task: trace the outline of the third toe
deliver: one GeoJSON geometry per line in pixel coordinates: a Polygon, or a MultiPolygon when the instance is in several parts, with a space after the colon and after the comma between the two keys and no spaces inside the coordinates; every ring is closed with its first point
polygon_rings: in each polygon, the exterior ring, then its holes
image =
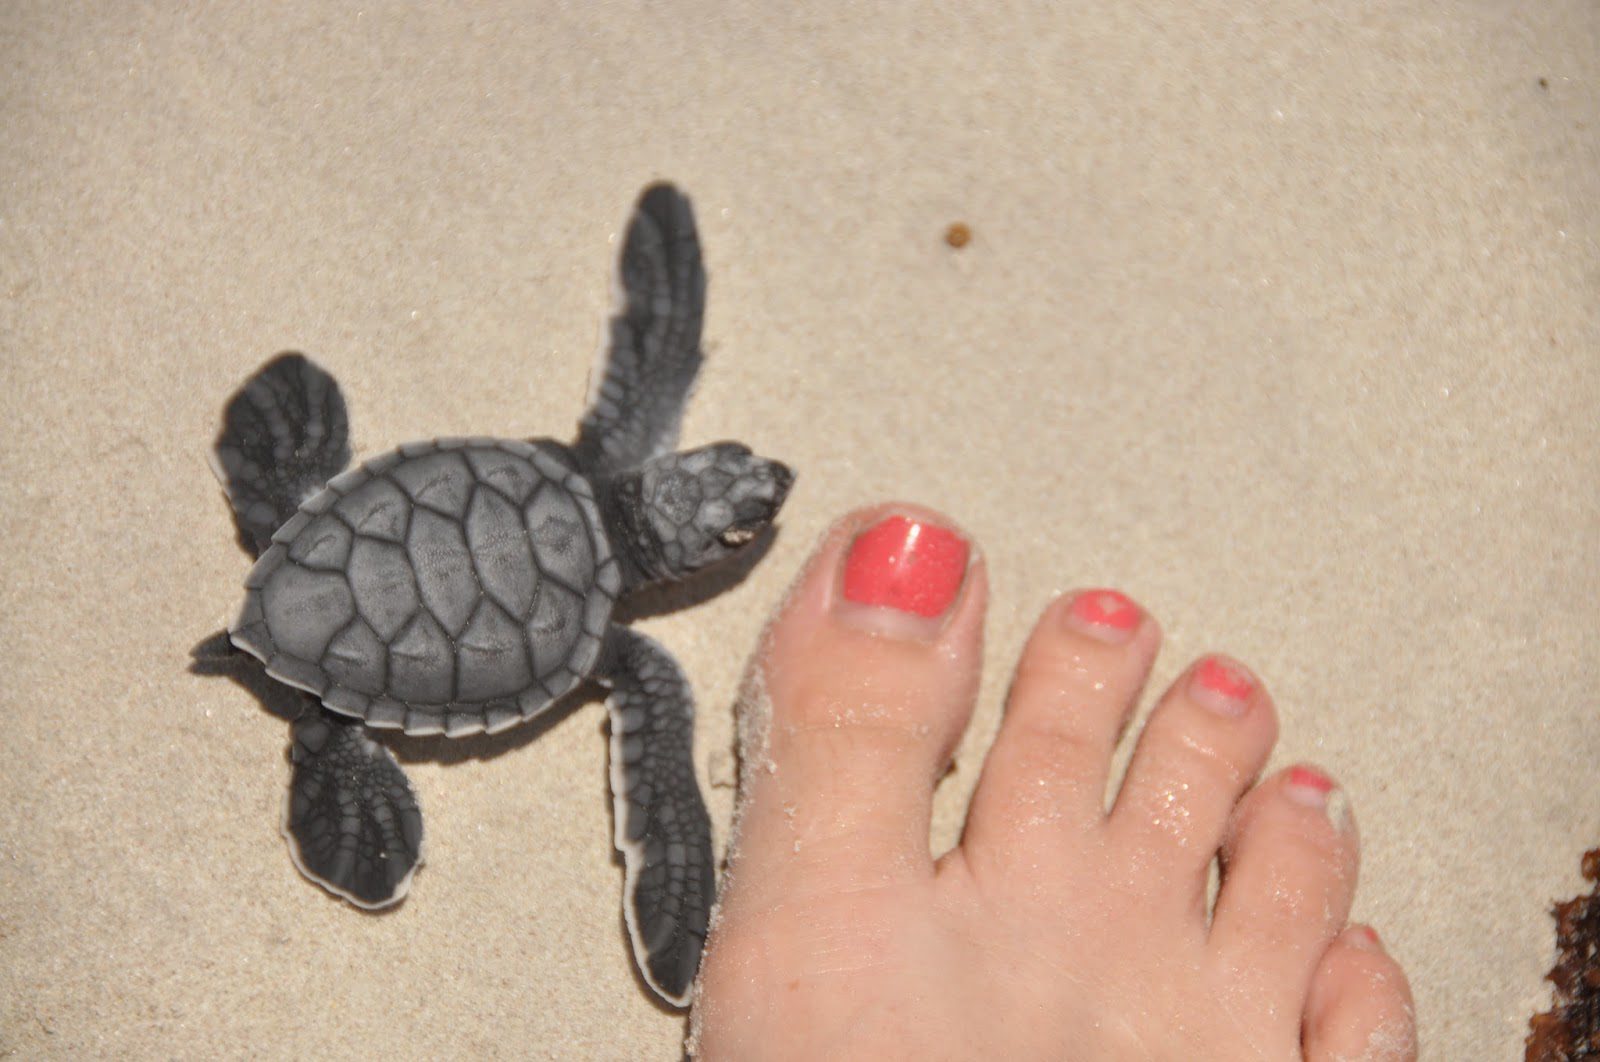
{"type": "Polygon", "coordinates": [[[1277,715],[1259,680],[1243,666],[1222,656],[1207,656],[1196,663],[1169,689],[1152,713],[1141,736],[1110,816],[1113,837],[1136,852],[1142,865],[1162,866],[1164,889],[1174,877],[1185,885],[1196,914],[1203,909],[1205,881],[1235,806],[1267,760],[1277,736],[1277,715]]]}

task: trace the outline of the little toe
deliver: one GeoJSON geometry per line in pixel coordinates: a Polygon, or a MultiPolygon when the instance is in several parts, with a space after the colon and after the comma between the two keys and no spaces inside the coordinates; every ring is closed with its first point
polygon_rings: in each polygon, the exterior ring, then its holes
{"type": "Polygon", "coordinates": [[[980,865],[1013,856],[1032,862],[1040,849],[1060,848],[1070,839],[1072,829],[1103,825],[1105,792],[1113,750],[1145,682],[1161,641],[1159,626],[1140,607],[1118,591],[1099,589],[1064,595],[1049,606],[1039,620],[1018,663],[1003,720],[974,795],[961,850],[980,865]]]}
{"type": "Polygon", "coordinates": [[[800,874],[818,891],[860,889],[932,874],[928,835],[932,792],[970,716],[979,674],[986,585],[982,563],[947,517],[898,504],[851,514],[828,533],[766,635],[741,723],[742,766],[738,840],[731,869],[740,901],[762,903],[745,885],[792,897],[800,874]]]}
{"type": "Polygon", "coordinates": [[[1329,943],[1345,924],[1356,885],[1359,845],[1347,796],[1324,772],[1304,765],[1290,768],[1267,779],[1241,801],[1222,851],[1222,879],[1210,933],[1212,950],[1232,979],[1251,986],[1260,998],[1276,1000],[1278,1006],[1301,1005],[1318,960],[1329,943]]]}
{"type": "Polygon", "coordinates": [[[1118,843],[1127,847],[1139,865],[1156,868],[1150,876],[1165,892],[1182,885],[1186,901],[1197,918],[1203,916],[1208,873],[1236,804],[1266,762],[1277,736],[1276,711],[1259,681],[1243,666],[1219,655],[1203,657],[1173,684],[1153,711],[1139,740],[1111,814],[1111,831],[1118,843]]]}
{"type": "Polygon", "coordinates": [[[1302,1040],[1304,1057],[1310,1062],[1410,1062],[1418,1057],[1414,1012],[1409,984],[1399,964],[1386,953],[1377,935],[1369,926],[1351,925],[1335,939],[1324,954],[1313,978],[1303,1020],[1302,1040]]]}

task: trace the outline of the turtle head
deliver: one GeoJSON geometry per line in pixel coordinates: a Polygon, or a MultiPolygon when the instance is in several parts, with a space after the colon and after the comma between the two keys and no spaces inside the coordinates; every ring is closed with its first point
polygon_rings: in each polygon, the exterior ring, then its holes
{"type": "Polygon", "coordinates": [[[794,473],[782,463],[760,457],[741,444],[724,441],[694,450],[670,454],[650,460],[615,483],[611,509],[616,513],[614,546],[636,570],[642,582],[679,579],[729,557],[754,540],[773,522],[794,480],[794,473]]]}

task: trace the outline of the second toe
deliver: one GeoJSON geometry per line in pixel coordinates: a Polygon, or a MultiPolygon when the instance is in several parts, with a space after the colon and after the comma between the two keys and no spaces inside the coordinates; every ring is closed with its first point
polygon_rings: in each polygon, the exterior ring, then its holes
{"type": "Polygon", "coordinates": [[[1019,861],[1030,866],[1042,859],[1057,861],[1081,847],[1086,833],[1103,827],[1105,793],[1113,751],[1144,685],[1160,642],[1160,628],[1142,609],[1116,590],[1086,590],[1057,599],[1042,614],[1017,665],[1000,730],[988,755],[974,796],[962,847],[970,863],[1004,869],[1019,861]]]}

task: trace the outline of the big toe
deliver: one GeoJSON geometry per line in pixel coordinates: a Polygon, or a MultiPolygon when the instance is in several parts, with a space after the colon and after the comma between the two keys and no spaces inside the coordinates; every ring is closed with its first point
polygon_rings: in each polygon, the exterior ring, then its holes
{"type": "Polygon", "coordinates": [[[828,532],[766,634],[741,717],[741,783],[739,823],[724,908],[760,907],[808,893],[839,892],[902,882],[933,873],[927,838],[932,794],[970,715],[978,681],[986,590],[983,567],[964,534],[935,512],[895,504],[852,513],[828,532]]]}

